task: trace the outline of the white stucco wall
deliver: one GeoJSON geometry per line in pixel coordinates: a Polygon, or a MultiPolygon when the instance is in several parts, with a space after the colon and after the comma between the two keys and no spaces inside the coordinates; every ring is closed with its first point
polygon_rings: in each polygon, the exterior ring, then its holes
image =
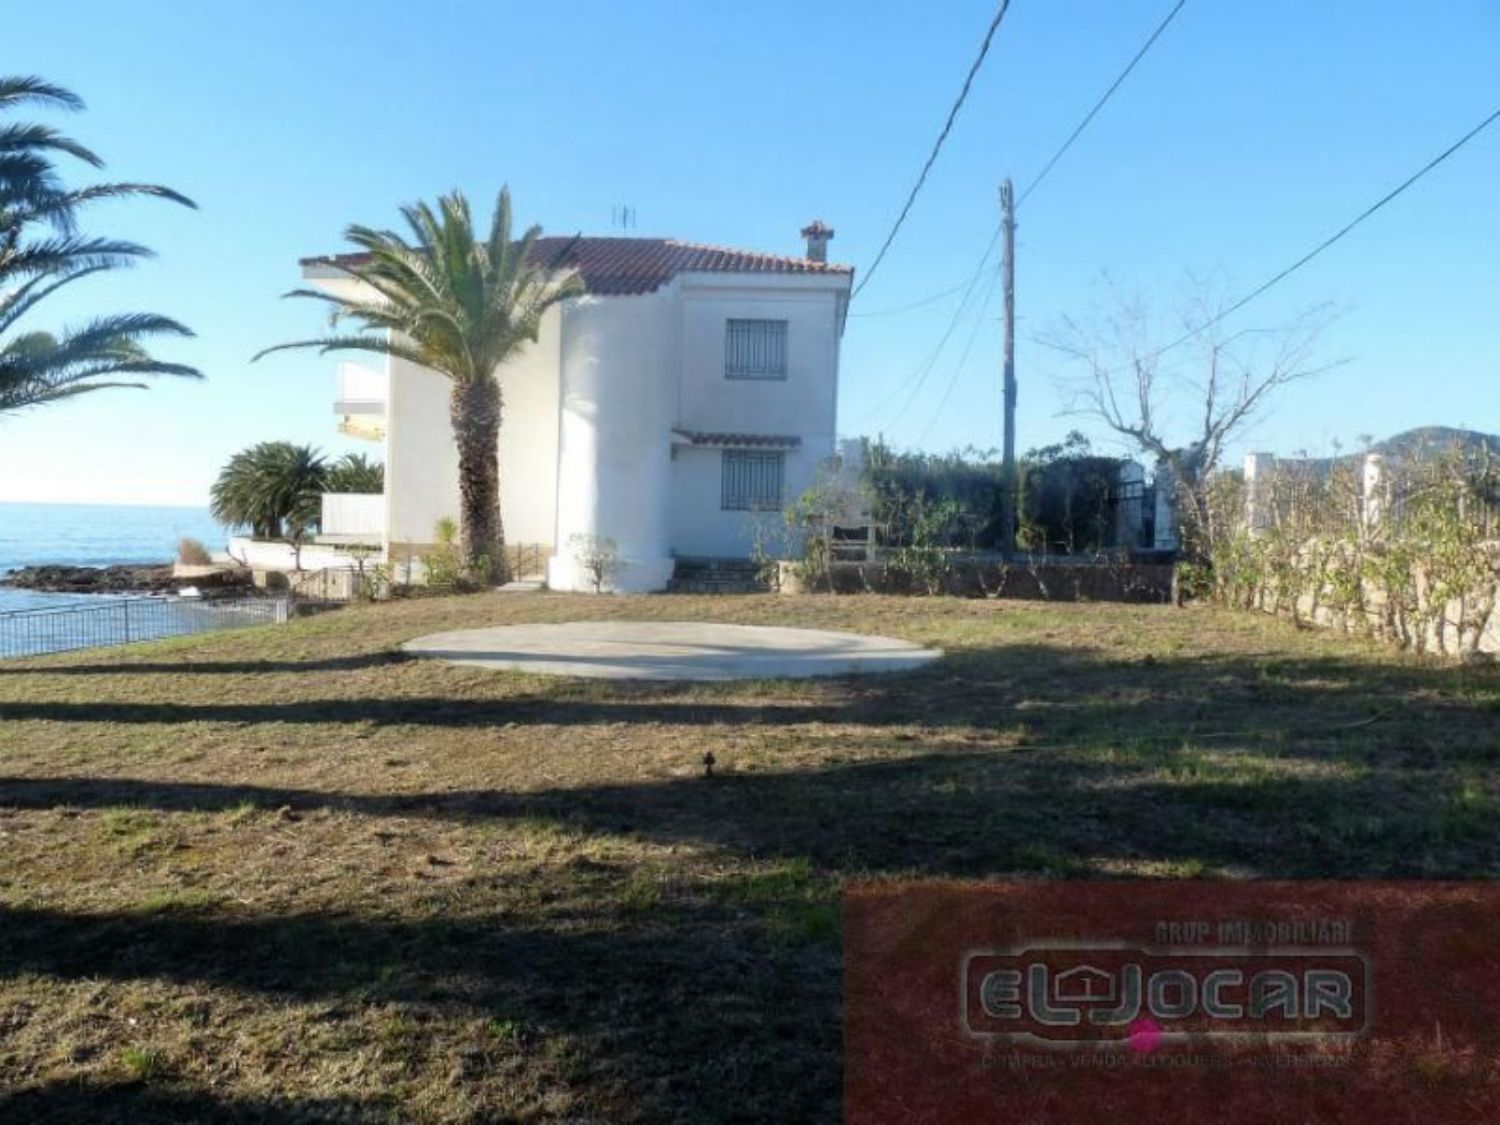
{"type": "Polygon", "coordinates": [[[548,582],[554,589],[589,590],[593,585],[569,550],[569,540],[577,534],[612,539],[622,562],[611,586],[624,592],[649,591],[664,587],[672,572],[668,508],[670,469],[670,434],[675,412],[675,350],[673,346],[674,286],[666,286],[654,293],[640,296],[586,297],[568,302],[563,310],[556,533],[556,551],[548,566],[548,582]]]}
{"type": "Polygon", "coordinates": [[[686,428],[710,431],[800,435],[807,451],[820,460],[834,453],[838,350],[836,295],[824,281],[819,289],[806,284],[796,275],[754,286],[734,275],[684,275],[682,282],[682,380],[679,401],[679,423],[686,428]],[[783,380],[731,380],[725,378],[725,324],[730,319],[787,320],[787,378],[783,380]]]}
{"type": "Polygon", "coordinates": [[[553,306],[542,319],[538,340],[502,368],[500,375],[504,406],[500,440],[501,505],[507,541],[518,544],[553,544],[555,525],[559,423],[561,307],[553,306]]]}
{"type": "Polygon", "coordinates": [[[449,382],[445,377],[401,359],[391,358],[386,455],[387,534],[393,559],[399,559],[410,545],[422,546],[434,542],[434,526],[441,518],[457,518],[459,505],[457,452],[449,417],[449,382]]]}
{"type": "MultiPolygon", "coordinates": [[[[788,504],[812,483],[819,465],[834,454],[839,345],[838,294],[825,280],[771,275],[759,279],[718,275],[684,275],[679,317],[682,363],[678,426],[686,430],[797,436],[801,446],[784,452],[783,499],[788,504]],[[783,380],[732,380],[725,377],[725,330],[729,319],[766,319],[787,321],[787,378],[783,380]]],[[[750,526],[755,513],[721,510],[722,450],[717,448],[679,448],[672,465],[671,546],[677,555],[744,558],[751,550],[750,526]]],[[[761,513],[760,519],[778,523],[775,513],[761,513]]]]}
{"type": "MultiPolygon", "coordinates": [[[[671,544],[675,555],[720,558],[748,558],[753,548],[753,524],[758,521],[768,526],[772,536],[764,547],[774,555],[786,545],[781,541],[784,524],[780,513],[722,509],[722,448],[679,447],[672,462],[671,501],[671,544]]],[[[784,451],[783,502],[790,505],[812,482],[822,460],[805,448],[784,451]]]]}

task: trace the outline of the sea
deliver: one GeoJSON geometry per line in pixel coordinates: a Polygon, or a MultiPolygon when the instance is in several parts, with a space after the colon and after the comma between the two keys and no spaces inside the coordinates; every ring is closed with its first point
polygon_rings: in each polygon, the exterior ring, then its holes
{"type": "MultiPolygon", "coordinates": [[[[223,552],[227,539],[226,530],[213,519],[206,508],[191,507],[23,503],[0,503],[0,574],[31,564],[92,565],[166,563],[176,558],[178,539],[189,537],[199,539],[211,552],[223,552]]],[[[35,592],[0,586],[0,612],[75,603],[97,603],[108,595],[82,595],[35,592]]]]}

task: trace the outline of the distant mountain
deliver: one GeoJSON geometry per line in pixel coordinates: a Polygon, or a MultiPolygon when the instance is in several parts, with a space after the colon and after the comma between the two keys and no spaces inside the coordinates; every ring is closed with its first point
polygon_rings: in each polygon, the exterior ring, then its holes
{"type": "Polygon", "coordinates": [[[1450,454],[1455,451],[1470,453],[1488,452],[1500,458],[1500,435],[1442,426],[1425,426],[1412,429],[1371,444],[1367,449],[1332,457],[1277,457],[1278,472],[1315,478],[1326,477],[1335,467],[1361,464],[1367,452],[1384,455],[1389,462],[1417,462],[1450,454]]]}
{"type": "Polygon", "coordinates": [[[1429,457],[1458,450],[1479,452],[1484,451],[1500,456],[1500,435],[1442,426],[1425,426],[1409,430],[1373,444],[1368,451],[1394,458],[1429,457]]]}

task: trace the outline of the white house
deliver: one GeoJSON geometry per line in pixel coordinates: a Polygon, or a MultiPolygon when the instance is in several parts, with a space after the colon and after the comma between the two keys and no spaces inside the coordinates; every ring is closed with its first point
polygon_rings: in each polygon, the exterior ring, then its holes
{"type": "MultiPolygon", "coordinates": [[[[555,589],[592,589],[568,545],[577,535],[613,539],[622,563],[612,585],[623,591],[664,589],[679,558],[747,558],[751,521],[758,512],[778,509],[808,485],[820,463],[834,454],[840,342],[854,271],[826,261],[831,229],[816,221],[804,229],[806,256],[782,256],[654,238],[543,238],[535,245],[535,261],[551,261],[574,241],[564,265],[580,274],[586,293],[548,311],[537,342],[499,371],[505,405],[500,437],[501,509],[508,543],[543,547],[548,584],[555,589]]],[[[383,370],[343,363],[335,409],[343,432],[384,443],[387,487],[382,500],[336,500],[325,506],[324,532],[331,540],[376,539],[393,566],[430,548],[438,520],[458,515],[457,455],[449,424],[447,379],[427,369],[389,358],[383,370]]],[[[358,257],[303,259],[303,277],[331,292],[356,284],[343,269],[358,257]]]]}

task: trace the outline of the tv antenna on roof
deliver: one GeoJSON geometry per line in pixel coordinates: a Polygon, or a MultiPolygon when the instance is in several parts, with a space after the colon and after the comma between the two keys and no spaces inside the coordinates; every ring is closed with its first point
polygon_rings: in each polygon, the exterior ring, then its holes
{"type": "Polygon", "coordinates": [[[637,218],[636,209],[632,206],[621,204],[612,208],[611,221],[611,227],[623,231],[635,228],[637,224],[637,218]]]}

